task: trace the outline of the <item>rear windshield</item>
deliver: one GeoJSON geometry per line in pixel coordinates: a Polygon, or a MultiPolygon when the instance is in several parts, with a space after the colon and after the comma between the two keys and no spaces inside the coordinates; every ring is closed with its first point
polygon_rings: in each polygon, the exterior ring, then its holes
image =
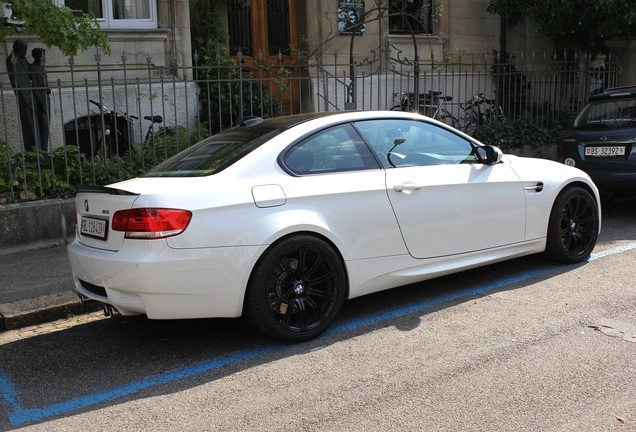
{"type": "Polygon", "coordinates": [[[574,126],[578,128],[585,128],[589,129],[598,128],[610,129],[636,126],[636,98],[632,99],[618,99],[593,102],[587,105],[575,119],[574,126]]]}
{"type": "Polygon", "coordinates": [[[212,175],[221,171],[236,162],[274,136],[282,132],[284,128],[261,125],[247,127],[233,128],[210,137],[181,152],[145,173],[142,177],[196,177],[212,175]]]}

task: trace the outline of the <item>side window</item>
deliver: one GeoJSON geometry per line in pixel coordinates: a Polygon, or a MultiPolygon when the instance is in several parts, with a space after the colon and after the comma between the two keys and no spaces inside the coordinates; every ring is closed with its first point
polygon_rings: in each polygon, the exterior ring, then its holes
{"type": "Polygon", "coordinates": [[[409,120],[384,119],[380,120],[363,121],[355,123],[362,136],[372,148],[385,168],[391,168],[407,166],[424,166],[448,164],[471,163],[477,161],[470,142],[447,130],[425,122],[409,120]]]}
{"type": "Polygon", "coordinates": [[[283,157],[283,163],[292,173],[300,175],[341,172],[371,169],[377,169],[378,165],[367,147],[350,124],[345,124],[321,131],[307,138],[289,150],[283,157]]]}
{"type": "Polygon", "coordinates": [[[433,13],[434,2],[423,0],[389,0],[389,32],[392,34],[408,34],[412,32],[416,34],[423,33],[432,33],[433,13]]]}
{"type": "Polygon", "coordinates": [[[54,0],[56,5],[63,5],[68,7],[75,13],[92,13],[97,18],[102,29],[154,29],[158,28],[157,10],[157,2],[153,0],[54,0]]]}

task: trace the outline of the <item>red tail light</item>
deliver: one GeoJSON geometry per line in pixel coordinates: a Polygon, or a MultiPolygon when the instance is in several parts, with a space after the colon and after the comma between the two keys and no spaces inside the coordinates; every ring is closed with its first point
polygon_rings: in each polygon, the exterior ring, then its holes
{"type": "Polygon", "coordinates": [[[123,210],[115,212],[112,221],[112,229],[115,231],[122,231],[126,233],[125,237],[133,239],[155,239],[175,236],[183,232],[187,227],[192,217],[192,213],[186,210],[155,208],[141,208],[137,209],[123,210]]]}

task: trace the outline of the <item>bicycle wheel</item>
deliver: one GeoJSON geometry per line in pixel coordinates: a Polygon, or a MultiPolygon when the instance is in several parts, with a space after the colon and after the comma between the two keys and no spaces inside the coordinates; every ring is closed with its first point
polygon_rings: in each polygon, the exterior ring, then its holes
{"type": "Polygon", "coordinates": [[[471,118],[467,120],[461,119],[464,120],[463,123],[464,124],[460,124],[461,128],[460,129],[464,132],[470,135],[476,128],[476,126],[473,122],[471,118]]]}
{"type": "Polygon", "coordinates": [[[454,117],[451,113],[445,110],[440,110],[438,115],[436,119],[454,128],[458,128],[459,127],[459,123],[458,119],[454,117]]]}

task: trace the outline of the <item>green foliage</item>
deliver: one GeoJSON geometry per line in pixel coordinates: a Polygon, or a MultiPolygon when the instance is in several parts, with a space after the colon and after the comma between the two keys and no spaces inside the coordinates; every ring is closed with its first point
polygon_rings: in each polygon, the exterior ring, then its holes
{"type": "Polygon", "coordinates": [[[6,144],[0,140],[0,198],[8,199],[14,192],[21,199],[54,198],[68,198],[73,196],[80,185],[106,185],[138,176],[152,167],[207,136],[207,129],[202,124],[189,134],[182,126],[171,128],[169,134],[156,133],[154,139],[146,143],[143,150],[120,156],[105,158],[100,155],[91,158],[80,152],[78,147],[69,145],[57,148],[50,152],[38,151],[12,153],[6,144]]]}
{"type": "Polygon", "coordinates": [[[218,47],[225,46],[227,39],[224,29],[215,10],[219,0],[191,0],[189,3],[191,22],[191,39],[194,50],[201,59],[202,64],[207,64],[211,61],[211,57],[215,56],[218,47]]]}
{"type": "Polygon", "coordinates": [[[0,139],[0,193],[7,192],[11,190],[10,185],[11,180],[10,173],[10,163],[11,161],[10,156],[10,152],[7,145],[4,141],[0,139]]]}
{"type": "Polygon", "coordinates": [[[190,2],[191,22],[191,36],[196,69],[196,79],[200,80],[200,118],[212,134],[238,124],[245,116],[256,115],[264,118],[282,114],[281,100],[273,96],[268,87],[267,82],[279,90],[279,94],[283,95],[288,71],[284,67],[263,65],[263,70],[269,74],[267,80],[262,80],[243,71],[231,57],[226,45],[227,35],[215,11],[216,5],[222,0],[194,0],[190,2]]]}
{"type": "MultiPolygon", "coordinates": [[[[522,117],[512,121],[507,121],[495,123],[491,123],[478,127],[472,134],[473,136],[486,144],[495,145],[503,149],[517,148],[526,145],[540,146],[551,142],[551,136],[549,130],[539,125],[529,117],[522,117]]],[[[556,135],[552,141],[556,142],[556,135]]]]}
{"type": "Polygon", "coordinates": [[[6,6],[11,8],[12,14],[11,21],[3,16],[0,28],[0,40],[4,40],[8,36],[14,33],[19,27],[31,33],[38,35],[47,47],[55,46],[59,48],[65,56],[75,55],[79,52],[84,51],[92,46],[98,47],[107,54],[111,53],[107,36],[101,31],[97,19],[91,14],[74,15],[70,8],[63,6],[58,6],[51,0],[0,0],[6,6]]]}
{"type": "Polygon", "coordinates": [[[276,76],[263,80],[248,76],[240,76],[241,72],[238,66],[227,56],[218,59],[219,65],[209,65],[199,68],[199,74],[205,74],[200,84],[200,117],[207,125],[212,134],[239,124],[242,118],[253,115],[265,118],[283,114],[282,105],[282,97],[285,91],[286,75],[286,68],[275,68],[276,76]],[[270,85],[279,90],[280,98],[274,97],[270,91],[270,85]],[[233,63],[229,66],[225,65],[227,58],[233,63]]]}
{"type": "Polygon", "coordinates": [[[132,164],[126,156],[123,157],[117,156],[110,158],[105,158],[99,155],[91,159],[82,155],[81,162],[82,169],[81,172],[82,180],[81,184],[105,185],[135,177],[139,171],[136,164],[132,164]]]}
{"type": "Polygon", "coordinates": [[[605,41],[611,36],[636,36],[636,8],[633,1],[623,0],[571,0],[567,1],[559,0],[490,0],[487,8],[488,12],[506,17],[508,26],[513,27],[529,17],[538,32],[547,36],[554,42],[557,52],[581,50],[593,53],[601,53],[606,50],[605,41]]]}
{"type": "Polygon", "coordinates": [[[77,152],[77,148],[71,147],[67,149],[57,149],[50,153],[39,151],[32,151],[10,155],[5,146],[4,152],[10,157],[4,167],[4,175],[8,182],[0,186],[0,192],[8,192],[12,189],[16,191],[24,190],[24,197],[67,197],[73,195],[73,189],[68,179],[69,166],[66,162],[68,157],[77,152]],[[39,191],[39,195],[32,195],[35,191],[39,191]]]}
{"type": "Polygon", "coordinates": [[[546,112],[545,116],[539,117],[522,116],[513,121],[506,121],[486,124],[477,128],[471,135],[475,138],[486,144],[494,145],[506,150],[513,148],[519,148],[525,145],[539,146],[555,144],[559,133],[571,125],[575,114],[568,110],[563,109],[559,112],[546,112]]]}
{"type": "Polygon", "coordinates": [[[144,143],[142,154],[143,161],[141,161],[143,169],[148,169],[153,167],[162,161],[167,159],[178,153],[196,142],[197,140],[193,133],[193,139],[189,138],[186,129],[181,126],[176,126],[171,128],[161,128],[144,143]]]}

